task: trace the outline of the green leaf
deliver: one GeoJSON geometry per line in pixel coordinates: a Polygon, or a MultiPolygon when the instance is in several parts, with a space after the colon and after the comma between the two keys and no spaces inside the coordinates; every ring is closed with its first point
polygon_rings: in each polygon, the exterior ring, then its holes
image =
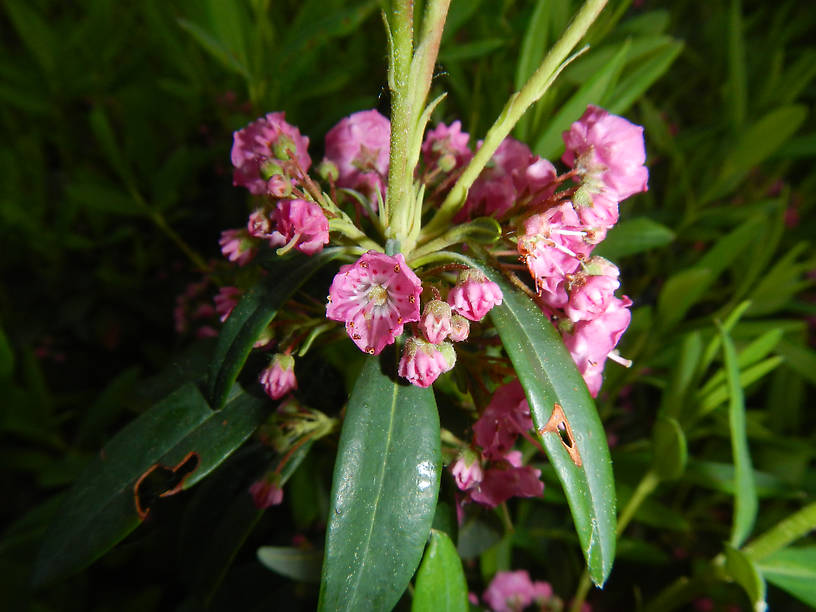
{"type": "Polygon", "coordinates": [[[766,580],[812,607],[816,608],[816,546],[783,549],[761,560],[758,564],[759,569],[766,580]]]}
{"type": "Polygon", "coordinates": [[[315,255],[282,262],[279,273],[271,274],[243,296],[223,325],[209,370],[208,393],[212,406],[219,408],[223,403],[245,362],[255,342],[261,333],[276,315],[278,310],[289,297],[310,277],[321,267],[341,254],[341,249],[326,249],[315,255]]]}
{"type": "Polygon", "coordinates": [[[257,549],[257,558],[267,568],[281,575],[303,582],[316,583],[320,581],[323,553],[319,550],[306,550],[297,548],[266,546],[257,549]]]}
{"type": "Polygon", "coordinates": [[[35,11],[30,8],[31,4],[13,0],[6,0],[5,5],[7,13],[20,37],[29,50],[46,74],[51,75],[55,72],[55,53],[56,47],[53,33],[49,28],[48,23],[35,11]]]}
{"type": "Polygon", "coordinates": [[[593,254],[602,256],[608,259],[614,260],[670,244],[675,238],[675,233],[665,226],[645,217],[641,217],[621,222],[610,230],[603,242],[594,249],[593,254]]]}
{"type": "Polygon", "coordinates": [[[237,65],[248,66],[247,57],[247,39],[251,29],[248,16],[246,12],[244,3],[238,2],[225,2],[221,0],[209,0],[208,7],[210,22],[217,35],[218,39],[227,53],[232,57],[237,65]]]}
{"type": "MultiPolygon", "coordinates": [[[[190,487],[203,478],[245,441],[266,417],[261,401],[247,395],[237,385],[223,410],[214,413],[194,384],[186,384],[124,428],[104,447],[69,491],[55,520],[49,528],[35,566],[34,583],[43,584],[77,571],[97,559],[137,527],[141,521],[137,508],[137,483],[148,482],[148,472],[165,481],[151,493],[154,498],[167,491],[190,487]],[[184,463],[191,471],[184,478],[170,474],[171,469],[184,463]],[[197,453],[197,459],[189,458],[191,453],[197,453]],[[158,465],[167,469],[151,469],[158,465]]],[[[138,497],[143,507],[156,499],[147,499],[148,493],[143,486],[138,497]]]]}
{"type": "Polygon", "coordinates": [[[210,33],[198,24],[184,19],[178,19],[179,26],[193,36],[196,41],[204,49],[225,67],[231,70],[249,80],[250,76],[247,66],[239,61],[223,44],[210,33]]]}
{"type": "Polygon", "coordinates": [[[653,429],[653,440],[654,468],[661,480],[671,480],[679,478],[683,474],[687,461],[687,449],[686,440],[681,426],[675,419],[667,417],[658,417],[653,429]]]}
{"type": "Polygon", "coordinates": [[[556,471],[564,489],[591,577],[596,585],[602,585],[608,576],[614,559],[616,519],[615,489],[606,437],[593,401],[559,334],[530,298],[514,287],[499,273],[488,266],[474,262],[503,290],[503,304],[493,308],[490,315],[526,394],[535,427],[541,429],[549,419],[556,403],[560,405],[574,435],[573,443],[581,458],[582,466],[575,465],[566,448],[566,444],[558,433],[544,433],[539,436],[546,452],[556,471]]]}
{"type": "Polygon", "coordinates": [[[725,548],[725,569],[729,576],[742,587],[748,596],[754,612],[763,612],[767,609],[766,596],[766,585],[762,575],[754,563],[741,551],[726,543],[725,548]]]}
{"type": "Polygon", "coordinates": [[[776,108],[745,129],[731,148],[724,160],[717,178],[702,198],[703,204],[726,195],[739,184],[751,169],[766,159],[772,154],[796,132],[807,116],[807,108],[802,105],[790,105],[776,108]]]}
{"type": "Polygon", "coordinates": [[[439,61],[444,62],[467,60],[473,60],[490,54],[507,45],[508,41],[503,38],[488,38],[470,43],[448,47],[439,54],[439,61]]]}
{"type": "Polygon", "coordinates": [[[709,269],[694,267],[676,273],[667,280],[659,292],[657,303],[657,319],[664,330],[668,330],[682,320],[688,311],[705,293],[710,283],[714,280],[714,276],[709,269]]]}
{"type": "Polygon", "coordinates": [[[638,100],[652,84],[666,72],[685,46],[680,42],[674,41],[657,50],[649,59],[644,61],[636,68],[627,71],[612,91],[607,93],[604,97],[604,103],[611,113],[622,114],[626,112],[634,102],[638,100]]]}
{"type": "Polygon", "coordinates": [[[739,369],[737,357],[733,342],[727,332],[720,325],[719,329],[722,343],[730,397],[729,408],[729,421],[733,461],[735,469],[735,507],[730,544],[736,548],[743,544],[752,531],[756,518],[758,506],[756,489],[746,431],[744,398],[739,378],[739,369]]]}
{"type": "Polygon", "coordinates": [[[319,606],[319,610],[389,610],[396,604],[409,582],[420,560],[432,523],[440,479],[440,441],[439,420],[432,390],[404,384],[394,379],[396,360],[390,349],[379,358],[367,358],[350,398],[340,438],[334,473],[319,606]]]}
{"type": "Polygon", "coordinates": [[[732,124],[738,128],[742,126],[745,120],[747,105],[747,86],[745,44],[743,35],[742,9],[740,0],[731,0],[729,15],[729,30],[728,47],[729,79],[727,83],[727,88],[729,95],[732,124]]]}
{"type": "Polygon", "coordinates": [[[628,41],[604,66],[588,80],[566,101],[561,105],[559,110],[548,123],[546,129],[538,138],[533,148],[534,152],[548,159],[553,159],[560,156],[564,146],[562,138],[562,133],[585,112],[588,104],[595,103],[601,100],[607,90],[614,86],[625,62],[629,48],[628,41]]]}
{"type": "Polygon", "coordinates": [[[432,529],[429,543],[417,575],[412,607],[412,612],[428,612],[465,611],[469,609],[467,585],[460,558],[451,539],[443,532],[432,529]]]}
{"type": "Polygon", "coordinates": [[[782,340],[778,346],[778,351],[781,356],[785,358],[785,364],[796,372],[816,387],[816,352],[802,344],[798,344],[787,340],[782,340]]]}

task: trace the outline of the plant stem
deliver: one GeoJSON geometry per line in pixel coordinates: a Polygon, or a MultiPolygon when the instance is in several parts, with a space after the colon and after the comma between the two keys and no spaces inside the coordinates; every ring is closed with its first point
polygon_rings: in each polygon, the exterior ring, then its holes
{"type": "Polygon", "coordinates": [[[813,502],[785,519],[744,547],[743,551],[752,561],[757,562],[787,545],[816,528],[816,502],[813,502]]]}
{"type": "Polygon", "coordinates": [[[423,233],[427,239],[433,238],[438,233],[446,229],[449,222],[464,203],[469,189],[501,143],[514,127],[526,110],[544,94],[556,76],[564,66],[564,61],[586,32],[606,4],[608,0],[587,0],[559,40],[550,50],[536,71],[519,91],[512,95],[499,116],[486,134],[482,145],[464,171],[423,233]]]}

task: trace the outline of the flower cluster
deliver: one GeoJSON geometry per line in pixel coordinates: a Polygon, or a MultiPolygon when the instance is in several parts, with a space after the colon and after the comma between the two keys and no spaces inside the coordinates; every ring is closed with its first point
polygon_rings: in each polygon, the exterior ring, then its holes
{"type": "MultiPolygon", "coordinates": [[[[552,586],[546,581],[533,581],[525,569],[515,571],[503,571],[497,572],[483,594],[483,600],[492,612],[519,612],[531,606],[541,612],[559,612],[564,609],[564,603],[554,592],[552,586]]],[[[589,606],[585,603],[582,607],[582,612],[589,612],[589,606]]]]}

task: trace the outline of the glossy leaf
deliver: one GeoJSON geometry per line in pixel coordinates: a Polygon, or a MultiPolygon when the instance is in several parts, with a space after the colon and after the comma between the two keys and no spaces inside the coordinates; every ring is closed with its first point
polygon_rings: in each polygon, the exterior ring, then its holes
{"type": "Polygon", "coordinates": [[[271,274],[243,296],[223,325],[209,370],[208,393],[212,406],[217,408],[222,405],[245,362],[255,342],[261,333],[276,315],[278,310],[289,297],[312,275],[321,267],[339,255],[339,249],[327,249],[310,257],[297,258],[281,264],[286,266],[285,271],[279,274],[271,274]]]}
{"type": "Polygon", "coordinates": [[[735,507],[730,544],[735,547],[741,546],[750,534],[756,519],[758,504],[751,460],[746,431],[744,398],[739,373],[736,351],[729,335],[720,327],[721,339],[724,353],[730,399],[729,404],[729,421],[733,461],[735,468],[735,507]]]}
{"type": "Polygon", "coordinates": [[[387,610],[392,608],[402,595],[419,563],[432,524],[440,479],[440,441],[439,420],[432,390],[413,386],[396,380],[394,352],[389,350],[378,358],[367,358],[350,397],[340,438],[334,473],[319,606],[319,610],[387,610]]]}
{"type": "MultiPolygon", "coordinates": [[[[167,476],[167,490],[190,487],[203,478],[245,441],[263,420],[265,412],[260,401],[235,388],[223,410],[214,413],[194,384],[186,384],[124,428],[104,447],[69,491],[55,520],[50,526],[36,564],[34,580],[39,585],[74,572],[91,563],[111,548],[137,527],[141,521],[137,508],[136,483],[157,464],[169,469],[179,465],[192,453],[198,454],[191,464],[192,470],[180,483],[167,476]]],[[[148,500],[139,498],[142,508],[148,504],[148,500]]]]}
{"type": "Polygon", "coordinates": [[[267,568],[281,575],[303,582],[316,583],[320,581],[323,553],[319,550],[314,550],[285,547],[264,546],[258,549],[257,558],[267,568]]]}
{"type": "Polygon", "coordinates": [[[412,604],[412,612],[444,612],[465,611],[469,609],[467,585],[458,552],[448,535],[441,531],[431,530],[430,539],[421,565],[418,571],[412,604]]]}
{"type": "Polygon", "coordinates": [[[766,580],[816,609],[816,546],[790,548],[780,550],[762,559],[758,564],[759,569],[766,580]]]}
{"type": "Polygon", "coordinates": [[[748,596],[755,612],[763,612],[767,609],[766,598],[766,582],[754,563],[742,552],[726,544],[725,549],[725,568],[727,573],[741,586],[748,596]]]}
{"type": "Polygon", "coordinates": [[[481,266],[483,271],[500,286],[504,296],[502,305],[494,307],[490,314],[526,394],[535,426],[538,430],[548,421],[556,403],[561,406],[574,434],[574,444],[580,454],[582,466],[574,464],[558,433],[544,433],[540,438],[564,488],[591,578],[598,585],[603,585],[611,570],[615,552],[616,499],[609,452],[605,433],[593,401],[558,332],[529,298],[513,286],[498,272],[487,266],[481,266]]]}

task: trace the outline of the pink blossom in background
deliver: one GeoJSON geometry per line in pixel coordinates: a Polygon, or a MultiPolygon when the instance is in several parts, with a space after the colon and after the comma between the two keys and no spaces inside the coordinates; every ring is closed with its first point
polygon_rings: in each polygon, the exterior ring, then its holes
{"type": "Polygon", "coordinates": [[[338,187],[345,187],[361,191],[376,205],[377,200],[376,192],[384,193],[388,170],[390,150],[390,121],[374,109],[355,113],[343,119],[327,133],[325,141],[326,159],[336,164],[339,173],[336,183],[338,187]]]}
{"type": "Polygon", "coordinates": [[[405,378],[414,385],[425,388],[430,386],[441,374],[450,370],[455,364],[455,353],[449,343],[437,345],[416,337],[409,337],[406,341],[398,367],[398,373],[401,377],[405,378]]]}
{"type": "Polygon", "coordinates": [[[263,177],[262,167],[272,161],[286,161],[287,155],[281,155],[281,149],[290,150],[301,169],[306,172],[312,163],[307,151],[309,142],[308,137],[302,136],[298,128],[287,123],[283,112],[267,114],[234,133],[231,160],[234,167],[233,185],[246,187],[252,194],[259,195],[267,193],[267,178],[263,177]]]}
{"type": "Polygon", "coordinates": [[[229,229],[222,231],[219,241],[223,255],[230,261],[235,263],[240,266],[246,265],[253,258],[257,251],[246,229],[229,229]]]}
{"type": "Polygon", "coordinates": [[[461,131],[461,121],[457,120],[448,126],[441,122],[432,130],[428,131],[421,149],[426,167],[431,167],[435,164],[444,156],[450,156],[454,163],[454,167],[464,167],[474,155],[468,146],[469,134],[461,131]]]}
{"type": "Polygon", "coordinates": [[[497,572],[489,585],[483,594],[483,599],[493,612],[519,612],[532,603],[533,585],[528,572],[524,570],[497,572]]]}
{"type": "Polygon", "coordinates": [[[297,388],[297,382],[294,371],[294,358],[287,354],[279,353],[272,358],[271,364],[260,373],[259,381],[263,386],[264,390],[269,397],[276,400],[281,398],[291,391],[297,388]]]}
{"type": "Polygon", "coordinates": [[[370,354],[379,354],[386,345],[392,344],[397,336],[402,334],[405,323],[418,321],[420,317],[419,307],[420,303],[421,281],[406,263],[402,254],[391,256],[374,251],[367,251],[356,263],[342,266],[330,285],[326,315],[328,319],[345,322],[347,333],[361,350],[370,354]]]}
{"type": "Polygon", "coordinates": [[[566,149],[562,159],[570,168],[574,168],[587,179],[598,182],[598,187],[590,190],[596,194],[603,188],[610,190],[618,202],[636,193],[647,190],[648,176],[648,169],[644,166],[646,157],[643,128],[632,123],[622,117],[610,114],[606,110],[590,104],[580,119],[572,124],[569,130],[563,134],[566,149]]]}
{"type": "Polygon", "coordinates": [[[271,233],[269,241],[271,246],[282,246],[290,243],[295,249],[308,255],[318,252],[329,242],[329,224],[321,208],[316,204],[304,200],[296,199],[294,200],[282,200],[278,202],[274,217],[276,224],[276,229],[271,233]]]}
{"type": "Polygon", "coordinates": [[[258,509],[265,509],[275,505],[281,504],[283,500],[283,490],[276,484],[271,483],[265,478],[264,478],[250,485],[249,492],[252,497],[254,505],[258,509]]]}
{"type": "Polygon", "coordinates": [[[483,449],[485,456],[490,459],[504,459],[506,454],[512,447],[518,435],[532,428],[529,406],[520,383],[516,380],[506,384],[497,389],[483,413],[473,426],[474,442],[483,449]]]}
{"type": "Polygon", "coordinates": [[[478,454],[473,451],[468,449],[458,456],[450,469],[458,488],[463,491],[470,489],[478,485],[483,480],[483,471],[478,454]]]}
{"type": "Polygon", "coordinates": [[[449,292],[447,300],[452,309],[462,316],[473,321],[479,321],[496,305],[502,304],[503,295],[497,283],[491,281],[479,270],[471,268],[459,273],[456,284],[449,292]]]}
{"type": "Polygon", "coordinates": [[[427,341],[436,344],[443,342],[451,332],[451,325],[452,311],[450,306],[445,302],[435,299],[426,303],[419,323],[419,327],[427,341]]]}
{"type": "Polygon", "coordinates": [[[530,466],[515,467],[507,461],[494,463],[491,467],[484,470],[483,478],[477,486],[469,491],[471,501],[493,508],[513,497],[539,497],[543,492],[544,485],[540,479],[541,471],[530,466]]]}
{"type": "Polygon", "coordinates": [[[222,323],[228,318],[244,291],[236,287],[226,286],[221,288],[214,298],[215,309],[222,323]]]}

